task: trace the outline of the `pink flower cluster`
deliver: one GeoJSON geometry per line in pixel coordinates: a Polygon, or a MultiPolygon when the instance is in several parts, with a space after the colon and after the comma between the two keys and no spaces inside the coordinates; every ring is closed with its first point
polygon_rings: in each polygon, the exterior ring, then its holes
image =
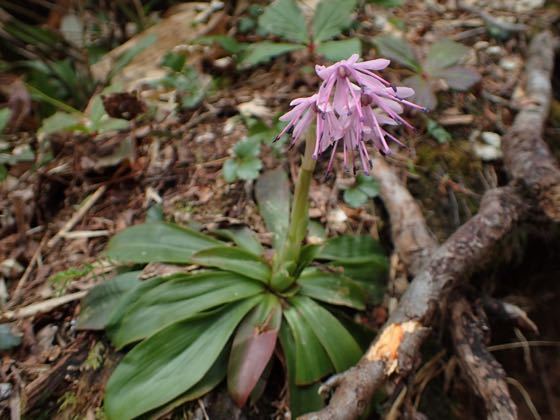
{"type": "Polygon", "coordinates": [[[313,157],[316,158],[332,146],[328,169],[330,170],[340,141],[343,146],[345,167],[349,168],[349,161],[354,168],[354,155],[358,153],[364,173],[369,173],[370,161],[366,143],[370,142],[384,155],[392,152],[387,143],[388,139],[402,145],[399,140],[381,127],[388,125],[403,125],[412,128],[410,124],[400,116],[406,106],[422,110],[426,109],[404,99],[414,95],[413,89],[406,87],[395,87],[374,72],[386,68],[391,61],[384,59],[380,59],[358,62],[359,56],[355,54],[348,59],[340,61],[328,67],[316,65],[316,74],[323,80],[318,93],[309,97],[296,99],[291,102],[292,110],[280,117],[281,121],[288,121],[287,125],[277,137],[277,139],[289,132],[292,137],[292,145],[296,143],[313,122],[316,121],[316,143],[313,157]]]}

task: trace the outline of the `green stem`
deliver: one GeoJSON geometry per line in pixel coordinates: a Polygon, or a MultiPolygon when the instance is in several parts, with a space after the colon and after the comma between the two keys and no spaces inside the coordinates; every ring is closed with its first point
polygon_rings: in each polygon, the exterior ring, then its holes
{"type": "MultiPolygon", "coordinates": [[[[315,148],[315,130],[310,130],[306,140],[305,149],[295,189],[290,218],[290,223],[287,236],[275,262],[275,271],[281,270],[287,268],[290,275],[297,264],[302,246],[303,241],[306,235],[308,222],[309,194],[309,190],[313,173],[316,163],[312,156],[315,148]]],[[[295,279],[287,283],[281,282],[280,289],[286,289],[295,279]]]]}

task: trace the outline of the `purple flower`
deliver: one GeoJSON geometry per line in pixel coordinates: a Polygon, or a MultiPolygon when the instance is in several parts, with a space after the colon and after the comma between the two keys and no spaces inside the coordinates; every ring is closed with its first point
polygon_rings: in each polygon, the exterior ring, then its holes
{"type": "Polygon", "coordinates": [[[359,56],[355,54],[348,59],[340,61],[328,67],[316,65],[316,73],[323,81],[317,94],[307,98],[295,99],[291,104],[294,108],[279,119],[289,122],[277,138],[288,132],[292,133],[292,145],[299,140],[314,119],[316,120],[316,142],[313,158],[317,159],[319,155],[332,146],[331,154],[327,171],[331,168],[339,144],[342,140],[345,167],[349,168],[351,163],[353,169],[355,155],[358,155],[363,170],[368,174],[370,167],[370,160],[366,145],[370,143],[384,155],[389,154],[391,150],[387,142],[390,140],[402,145],[398,139],[381,127],[388,125],[402,125],[413,128],[401,115],[405,106],[422,110],[426,109],[405,99],[415,94],[412,88],[394,86],[374,72],[386,68],[391,61],[384,59],[380,59],[358,62],[359,56]]]}

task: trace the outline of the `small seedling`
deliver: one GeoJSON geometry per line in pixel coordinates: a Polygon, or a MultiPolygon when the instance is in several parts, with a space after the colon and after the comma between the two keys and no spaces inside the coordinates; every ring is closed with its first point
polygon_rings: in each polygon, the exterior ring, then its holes
{"type": "Polygon", "coordinates": [[[353,185],[345,190],[343,196],[345,202],[353,208],[357,208],[362,206],[366,203],[368,199],[378,196],[379,192],[379,185],[372,177],[359,173],[356,177],[354,185],[353,185]]]}

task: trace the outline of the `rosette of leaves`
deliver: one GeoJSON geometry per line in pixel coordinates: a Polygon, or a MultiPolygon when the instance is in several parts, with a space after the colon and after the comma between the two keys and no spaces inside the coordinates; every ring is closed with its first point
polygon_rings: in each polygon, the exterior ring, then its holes
{"type": "MultiPolygon", "coordinates": [[[[129,350],[113,373],[106,387],[104,406],[108,419],[127,420],[144,414],[165,413],[182,403],[198,398],[225,380],[231,397],[240,406],[260,398],[276,354],[285,368],[289,401],[293,416],[321,408],[323,403],[317,392],[319,380],[327,375],[345,370],[357,362],[371,337],[363,327],[353,322],[353,313],[364,309],[368,299],[380,294],[380,281],[387,271],[387,261],[378,244],[370,236],[345,236],[333,238],[320,245],[304,245],[296,272],[297,281],[286,290],[273,285],[272,264],[266,257],[267,252],[250,229],[243,227],[206,234],[170,223],[151,222],[128,228],[111,239],[106,254],[114,260],[138,265],[156,262],[190,266],[190,271],[140,280],[140,271],[126,272],[92,289],[83,303],[79,323],[81,329],[105,329],[116,348],[129,350]]],[[[274,248],[279,248],[285,239],[291,198],[287,176],[281,169],[263,174],[256,185],[256,198],[266,226],[273,235],[274,248]]]]}
{"type": "Polygon", "coordinates": [[[403,39],[390,35],[382,35],[374,38],[373,41],[377,48],[380,55],[395,61],[412,71],[413,75],[403,80],[403,84],[415,89],[415,102],[429,109],[435,109],[437,105],[437,98],[435,93],[437,88],[436,84],[437,80],[443,80],[448,87],[460,91],[467,91],[480,80],[480,75],[476,70],[459,64],[469,52],[469,47],[448,39],[438,41],[431,45],[424,59],[419,60],[413,47],[403,39]]]}
{"type": "Polygon", "coordinates": [[[317,53],[333,61],[344,59],[355,53],[361,54],[361,44],[359,39],[353,38],[342,40],[332,40],[352,24],[352,13],[356,6],[356,0],[321,0],[317,5],[309,26],[302,11],[294,0],[276,0],[266,8],[263,14],[259,17],[258,24],[260,29],[287,42],[274,42],[266,41],[249,44],[241,63],[246,66],[255,65],[267,61],[276,56],[299,50],[307,49],[312,53],[317,53]]]}

